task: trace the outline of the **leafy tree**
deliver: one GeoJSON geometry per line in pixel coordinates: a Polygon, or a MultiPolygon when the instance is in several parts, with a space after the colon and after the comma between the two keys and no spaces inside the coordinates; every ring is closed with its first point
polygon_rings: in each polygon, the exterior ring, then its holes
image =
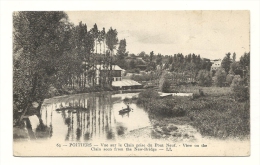
{"type": "Polygon", "coordinates": [[[201,86],[211,86],[212,80],[210,72],[207,70],[200,70],[198,74],[197,78],[199,82],[198,85],[201,86]]]}
{"type": "Polygon", "coordinates": [[[156,63],[154,62],[150,62],[147,67],[146,71],[154,71],[156,68],[156,63]]]}
{"type": "Polygon", "coordinates": [[[169,64],[172,64],[173,60],[173,57],[171,55],[169,59],[169,64]]]}
{"type": "Polygon", "coordinates": [[[240,64],[244,70],[245,68],[250,66],[250,51],[249,53],[245,53],[243,54],[245,55],[241,56],[240,60],[240,64]]]}
{"type": "Polygon", "coordinates": [[[166,93],[171,92],[170,86],[171,88],[171,82],[167,79],[165,79],[163,83],[162,82],[161,91],[166,93]]]}
{"type": "Polygon", "coordinates": [[[112,26],[106,34],[106,44],[108,48],[110,51],[111,55],[113,55],[114,48],[115,50],[116,48],[117,43],[118,45],[118,40],[117,35],[118,33],[116,29],[112,29],[112,26]]]}
{"type": "Polygon", "coordinates": [[[248,100],[250,96],[249,89],[246,85],[245,87],[243,81],[239,75],[236,75],[233,80],[231,86],[232,91],[236,100],[239,101],[244,101],[248,100]]]}
{"type": "MultiPolygon", "coordinates": [[[[86,87],[86,83],[87,75],[91,75],[87,77],[92,77],[92,79],[93,81],[95,76],[95,72],[93,72],[93,70],[95,62],[95,58],[92,53],[94,49],[95,43],[95,39],[93,35],[92,34],[91,29],[88,33],[87,29],[87,26],[81,22],[76,26],[74,30],[73,39],[75,39],[70,42],[75,43],[74,50],[75,48],[78,60],[82,63],[83,62],[85,63],[76,65],[82,69],[77,69],[77,72],[72,75],[72,79],[75,75],[77,77],[77,81],[79,86],[82,87],[86,87]],[[84,79],[82,82],[81,76],[84,72],[84,79]]],[[[92,83],[94,84],[94,80],[92,83]]]]}
{"type": "Polygon", "coordinates": [[[232,63],[230,56],[231,56],[231,55],[230,51],[229,54],[228,52],[224,58],[221,63],[221,67],[222,67],[228,75],[229,72],[231,63],[232,63]]]}
{"type": "Polygon", "coordinates": [[[242,55],[240,59],[240,64],[242,68],[243,73],[243,77],[246,77],[247,74],[249,74],[250,68],[250,52],[248,53],[244,53],[243,57],[242,55]]]}
{"type": "Polygon", "coordinates": [[[245,99],[243,100],[248,100],[250,97],[250,52],[246,53],[245,52],[243,56],[241,56],[240,60],[240,64],[242,68],[243,74],[242,73],[243,81],[243,85],[245,87],[241,89],[245,96],[247,96],[246,98],[242,98],[242,100],[245,99]]]}
{"type": "Polygon", "coordinates": [[[146,55],[144,51],[143,51],[140,53],[139,54],[140,57],[144,57],[146,55]]]}
{"type": "Polygon", "coordinates": [[[127,47],[126,42],[126,40],[124,39],[122,40],[120,40],[119,45],[117,52],[117,56],[118,60],[120,60],[124,59],[127,55],[126,50],[126,45],[127,47]]]}
{"type": "Polygon", "coordinates": [[[133,61],[132,59],[129,63],[129,69],[134,69],[136,66],[134,59],[133,61]]]}
{"type": "Polygon", "coordinates": [[[116,29],[112,29],[112,26],[106,34],[106,44],[108,48],[110,51],[110,58],[107,60],[109,60],[108,63],[110,67],[109,69],[110,69],[108,77],[109,78],[108,85],[109,83],[111,87],[112,84],[112,73],[111,75],[112,67],[112,58],[114,51],[115,48],[116,50],[116,45],[118,44],[118,40],[117,35],[118,33],[116,29]]]}
{"type": "Polygon", "coordinates": [[[156,65],[162,65],[162,55],[160,54],[158,54],[156,58],[156,65]]]}
{"type": "Polygon", "coordinates": [[[92,36],[95,40],[95,48],[96,46],[95,50],[97,55],[97,43],[99,36],[99,32],[96,22],[93,27],[90,31],[92,35],[92,36]]]}
{"type": "Polygon", "coordinates": [[[236,60],[236,53],[234,51],[232,59],[234,63],[236,60]]]}
{"type": "Polygon", "coordinates": [[[98,31],[98,36],[97,40],[99,45],[100,45],[100,52],[99,52],[101,56],[102,51],[101,53],[101,45],[102,47],[101,43],[104,41],[105,35],[105,30],[104,27],[102,31],[98,31]]]}
{"type": "Polygon", "coordinates": [[[226,78],[226,82],[228,86],[230,86],[233,80],[234,76],[234,74],[229,73],[226,78]]]}
{"type": "Polygon", "coordinates": [[[154,54],[153,50],[151,53],[150,51],[150,62],[154,61],[153,60],[154,54]]]}
{"type": "Polygon", "coordinates": [[[238,75],[242,76],[243,72],[241,67],[239,63],[240,62],[236,62],[236,61],[232,63],[230,67],[229,73],[232,74],[238,75]]]}
{"type": "Polygon", "coordinates": [[[224,69],[223,68],[219,68],[216,73],[215,75],[216,79],[215,77],[215,82],[216,86],[223,87],[225,85],[226,79],[226,73],[224,69]]]}
{"type": "Polygon", "coordinates": [[[23,110],[23,116],[31,106],[34,101],[39,103],[38,111],[39,110],[43,101],[48,95],[48,88],[55,83],[59,77],[58,75],[60,60],[66,51],[71,48],[68,42],[71,29],[70,25],[67,20],[68,18],[64,12],[39,12],[23,11],[21,12],[15,12],[13,16],[13,28],[14,50],[13,54],[14,58],[14,73],[13,71],[14,81],[14,114],[19,110],[23,110]]]}

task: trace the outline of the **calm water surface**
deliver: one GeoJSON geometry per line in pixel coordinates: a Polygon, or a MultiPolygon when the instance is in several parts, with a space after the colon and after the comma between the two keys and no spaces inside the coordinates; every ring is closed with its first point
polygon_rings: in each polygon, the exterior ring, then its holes
{"type": "Polygon", "coordinates": [[[147,114],[144,110],[133,103],[130,103],[130,107],[134,109],[127,113],[119,114],[119,110],[126,107],[126,103],[122,101],[124,98],[138,95],[138,93],[116,94],[107,93],[89,94],[81,94],[49,99],[43,103],[41,111],[41,119],[37,120],[39,118],[31,117],[29,118],[32,126],[32,131],[34,132],[36,139],[43,138],[43,137],[49,140],[70,141],[88,141],[101,139],[102,140],[111,140],[115,139],[119,136],[133,130],[145,127],[151,125],[147,114]],[[69,106],[75,108],[57,111],[58,108],[63,107],[67,107],[69,106]],[[74,107],[81,107],[81,110],[77,108],[74,107]]]}

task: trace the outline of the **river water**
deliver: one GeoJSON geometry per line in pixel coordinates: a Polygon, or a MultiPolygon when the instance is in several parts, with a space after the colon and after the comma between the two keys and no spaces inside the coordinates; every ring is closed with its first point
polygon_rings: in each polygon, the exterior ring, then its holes
{"type": "MultiPolygon", "coordinates": [[[[187,124],[181,125],[176,125],[168,122],[168,126],[174,126],[179,129],[170,132],[171,135],[158,135],[154,133],[162,128],[152,126],[147,113],[135,104],[130,102],[130,106],[133,110],[128,113],[123,114],[119,114],[119,110],[126,107],[126,103],[122,100],[127,97],[132,97],[138,95],[138,93],[117,94],[113,94],[109,92],[103,92],[92,94],[81,94],[58,97],[44,100],[41,110],[41,116],[39,119],[36,115],[30,116],[25,120],[26,127],[14,131],[27,138],[15,139],[14,148],[14,155],[21,156],[21,155],[28,156],[82,156],[99,155],[107,156],[111,155],[118,156],[116,152],[107,152],[94,154],[95,151],[87,152],[91,148],[82,147],[68,148],[68,144],[83,144],[77,142],[84,142],[84,144],[93,144],[93,147],[101,147],[100,143],[107,142],[114,143],[114,140],[125,143],[134,144],[145,144],[149,143],[170,144],[180,144],[182,147],[185,143],[208,146],[203,148],[201,147],[194,148],[178,147],[171,152],[162,152],[164,156],[236,156],[242,156],[249,155],[250,151],[250,140],[241,141],[232,139],[230,140],[224,140],[203,138],[196,130],[187,124]],[[56,111],[61,107],[67,106],[74,107],[82,107],[79,108],[56,111]]],[[[132,152],[126,151],[123,155],[131,155],[146,156],[148,155],[159,156],[159,152],[132,152]]]]}
{"type": "Polygon", "coordinates": [[[122,108],[126,108],[127,103],[122,100],[127,97],[130,98],[139,94],[137,93],[115,94],[107,92],[102,93],[88,94],[81,94],[52,98],[44,101],[41,110],[41,118],[37,120],[36,116],[31,117],[29,118],[32,129],[30,134],[30,139],[42,139],[60,141],[78,141],[105,140],[116,140],[119,136],[140,128],[146,127],[150,125],[148,115],[143,108],[139,107],[135,104],[130,102],[129,104],[132,109],[129,113],[120,114],[119,112],[122,108]],[[82,108],[68,109],[57,111],[60,107],[69,107],[80,107],[82,108]]]}

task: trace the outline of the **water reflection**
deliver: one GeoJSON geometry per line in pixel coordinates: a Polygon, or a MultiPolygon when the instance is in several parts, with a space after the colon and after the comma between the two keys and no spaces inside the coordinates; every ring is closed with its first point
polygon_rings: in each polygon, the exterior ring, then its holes
{"type": "Polygon", "coordinates": [[[48,134],[44,138],[50,139],[70,141],[86,141],[100,139],[104,139],[108,140],[115,139],[119,136],[128,132],[132,130],[148,126],[150,124],[147,113],[143,109],[136,106],[135,104],[131,103],[130,106],[133,110],[129,112],[121,114],[119,112],[122,108],[126,108],[126,104],[122,100],[126,97],[136,95],[136,93],[130,94],[116,94],[112,95],[109,93],[103,93],[99,94],[83,94],[64,97],[57,98],[53,98],[45,101],[42,106],[40,123],[37,127],[36,132],[44,132],[48,134]],[[57,109],[66,107],[68,108],[58,111],[57,109]]]}

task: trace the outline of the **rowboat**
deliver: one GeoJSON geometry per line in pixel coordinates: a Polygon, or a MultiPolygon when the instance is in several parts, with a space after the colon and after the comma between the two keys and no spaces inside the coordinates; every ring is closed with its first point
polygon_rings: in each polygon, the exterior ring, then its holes
{"type": "Polygon", "coordinates": [[[131,108],[126,108],[119,111],[120,114],[130,112],[131,110],[131,108]]]}
{"type": "Polygon", "coordinates": [[[70,111],[81,110],[85,111],[83,110],[87,110],[87,108],[77,107],[64,107],[56,109],[56,111],[62,111],[67,110],[70,111]]]}

